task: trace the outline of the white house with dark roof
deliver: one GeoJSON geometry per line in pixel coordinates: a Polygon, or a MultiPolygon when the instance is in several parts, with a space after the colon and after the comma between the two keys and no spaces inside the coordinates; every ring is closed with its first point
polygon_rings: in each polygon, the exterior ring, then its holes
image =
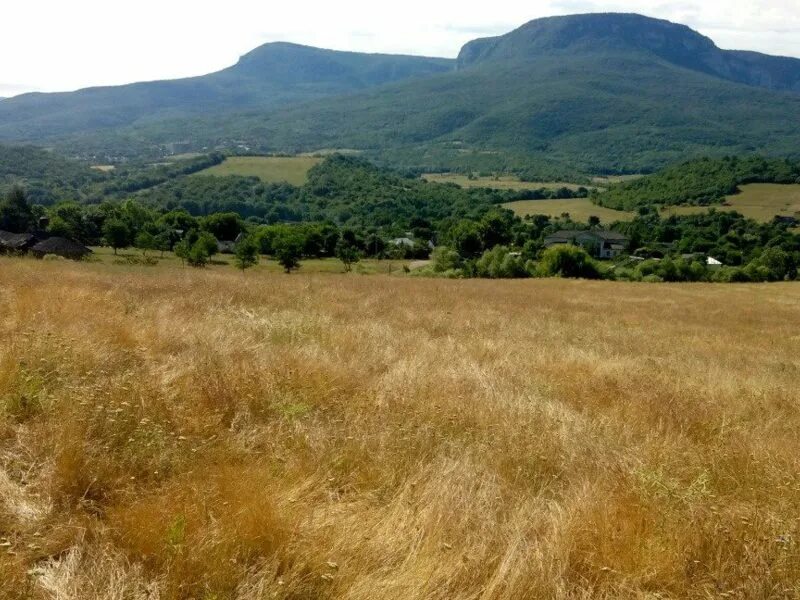
{"type": "Polygon", "coordinates": [[[629,238],[620,232],[601,230],[562,230],[548,236],[544,240],[544,244],[547,248],[558,245],[572,244],[581,246],[594,256],[603,259],[611,259],[625,252],[629,242],[629,238]]]}

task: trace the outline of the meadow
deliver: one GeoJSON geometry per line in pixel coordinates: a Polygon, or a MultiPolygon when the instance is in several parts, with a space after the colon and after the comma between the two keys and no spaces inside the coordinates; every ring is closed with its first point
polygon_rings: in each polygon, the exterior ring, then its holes
{"type": "Polygon", "coordinates": [[[560,280],[458,281],[381,276],[239,273],[231,269],[191,270],[170,263],[156,269],[0,258],[0,572],[0,598],[114,599],[118,598],[357,599],[680,598],[788,598],[800,595],[800,413],[796,386],[800,368],[800,288],[796,285],[654,285],[560,280]]]}
{"type": "MultiPolygon", "coordinates": [[[[108,266],[118,270],[122,268],[140,269],[147,266],[153,269],[180,268],[185,266],[183,262],[171,252],[148,251],[146,255],[147,259],[156,261],[154,265],[143,265],[144,254],[138,250],[130,249],[120,250],[115,254],[110,247],[92,247],[92,253],[89,262],[108,266]]],[[[379,259],[363,258],[352,266],[353,274],[399,274],[405,272],[404,268],[413,267],[415,261],[403,259],[379,259]]],[[[303,258],[297,271],[304,274],[344,273],[343,262],[335,258],[303,258]]],[[[276,260],[260,255],[259,262],[249,270],[253,273],[283,273],[284,270],[276,260]]],[[[235,263],[233,254],[216,254],[210,258],[207,270],[234,269],[235,263]]]]}
{"type": "Polygon", "coordinates": [[[277,183],[286,182],[300,187],[306,183],[308,171],[322,160],[320,157],[304,156],[280,157],[258,156],[235,156],[228,158],[220,164],[200,172],[203,175],[228,176],[232,175],[257,177],[266,183],[277,183]]]}
{"type": "Polygon", "coordinates": [[[616,210],[597,205],[585,198],[577,199],[539,200],[526,200],[507,203],[502,206],[511,210],[518,216],[523,217],[527,215],[540,214],[547,215],[554,218],[560,217],[563,213],[568,213],[573,221],[580,222],[588,222],[589,216],[596,216],[600,218],[602,223],[609,224],[615,221],[625,221],[633,219],[634,213],[616,210]]]}
{"type": "MultiPolygon", "coordinates": [[[[712,206],[717,210],[738,212],[759,222],[770,222],[776,215],[800,217],[800,185],[762,184],[749,184],[741,186],[741,193],[727,197],[724,205],[712,206]]],[[[595,205],[588,199],[567,199],[565,200],[538,200],[511,202],[503,205],[522,217],[529,214],[542,214],[557,218],[563,213],[569,213],[573,220],[586,222],[591,215],[600,217],[602,222],[625,221],[633,218],[634,213],[616,210],[595,205]]],[[[668,206],[659,211],[662,216],[695,214],[707,212],[710,207],[694,206],[668,206]]]]}

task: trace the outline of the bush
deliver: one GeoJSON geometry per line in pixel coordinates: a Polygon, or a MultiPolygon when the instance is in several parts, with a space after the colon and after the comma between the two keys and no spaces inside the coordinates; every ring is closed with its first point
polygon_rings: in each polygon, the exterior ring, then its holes
{"type": "Polygon", "coordinates": [[[432,268],[434,272],[442,273],[459,269],[463,266],[463,260],[459,254],[454,250],[446,246],[438,246],[433,251],[431,256],[432,262],[432,268]]]}
{"type": "Polygon", "coordinates": [[[206,245],[201,238],[191,247],[186,258],[187,263],[192,267],[199,268],[205,267],[208,263],[209,259],[209,254],[206,245]]]}
{"type": "Polygon", "coordinates": [[[725,283],[746,282],[751,281],[743,269],[736,267],[730,267],[724,266],[713,272],[710,280],[714,282],[725,283]]]}
{"type": "Polygon", "coordinates": [[[479,277],[490,278],[516,278],[529,277],[530,273],[526,269],[522,258],[517,254],[512,254],[506,246],[497,246],[492,249],[484,253],[476,262],[475,267],[476,273],[479,277]]]}
{"type": "Polygon", "coordinates": [[[600,271],[597,264],[583,248],[570,245],[558,245],[545,250],[536,268],[536,275],[540,277],[559,277],[574,278],[597,279],[601,277],[600,271]]]}
{"type": "Polygon", "coordinates": [[[642,278],[641,281],[647,283],[660,283],[664,282],[664,279],[659,276],[654,274],[650,274],[642,278]]]}
{"type": "Polygon", "coordinates": [[[126,256],[123,258],[118,258],[113,261],[113,265],[125,265],[148,266],[157,266],[159,261],[155,257],[149,256],[126,256]]]}

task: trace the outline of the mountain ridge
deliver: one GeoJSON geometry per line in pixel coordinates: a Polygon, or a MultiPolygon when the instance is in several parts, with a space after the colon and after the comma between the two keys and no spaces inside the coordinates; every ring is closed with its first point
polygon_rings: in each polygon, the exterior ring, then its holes
{"type": "Polygon", "coordinates": [[[0,101],[0,139],[7,141],[36,141],[62,135],[132,125],[140,119],[151,121],[157,118],[217,113],[224,110],[269,109],[292,103],[356,91],[402,79],[450,71],[454,66],[454,60],[400,55],[356,53],[321,49],[284,42],[273,42],[261,46],[244,55],[232,66],[210,74],[179,79],[139,82],[118,86],[97,86],[70,92],[46,93],[37,92],[20,95],[0,101]]]}
{"type": "Polygon", "coordinates": [[[529,163],[570,165],[586,173],[643,172],[694,156],[761,152],[767,155],[800,154],[800,59],[718,49],[713,41],[686,26],[634,14],[602,13],[536,19],[505,35],[468,42],[456,60],[325,51],[289,43],[267,44],[242,57],[232,68],[199,79],[201,85],[247,93],[247,82],[269,80],[270,92],[258,102],[230,108],[202,104],[204,96],[193,88],[181,99],[191,105],[191,111],[142,115],[129,125],[98,121],[90,110],[94,129],[82,129],[74,122],[67,133],[51,123],[70,116],[51,112],[37,119],[10,121],[3,112],[8,102],[0,102],[0,139],[25,129],[35,139],[53,141],[58,147],[87,156],[120,152],[165,152],[179,140],[182,149],[246,147],[261,152],[293,152],[332,148],[354,148],[409,167],[466,165],[501,170],[529,163]]]}

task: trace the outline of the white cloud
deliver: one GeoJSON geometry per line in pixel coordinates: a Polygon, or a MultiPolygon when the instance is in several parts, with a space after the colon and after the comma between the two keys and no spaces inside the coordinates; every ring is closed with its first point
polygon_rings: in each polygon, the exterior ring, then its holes
{"type": "Polygon", "coordinates": [[[544,1],[498,0],[491,2],[412,0],[389,4],[362,0],[316,1],[281,3],[245,0],[207,1],[140,0],[133,2],[98,0],[28,0],[3,6],[4,29],[0,39],[0,56],[4,56],[0,76],[0,96],[36,89],[47,91],[203,74],[233,64],[240,55],[265,42],[283,40],[337,49],[447,56],[455,56],[462,44],[476,37],[503,33],[535,17],[582,12],[615,11],[636,12],[685,23],[713,38],[721,47],[757,50],[774,54],[800,56],[800,15],[796,0],[707,0],[703,2],[667,2],[663,0],[548,0],[544,1]]]}

